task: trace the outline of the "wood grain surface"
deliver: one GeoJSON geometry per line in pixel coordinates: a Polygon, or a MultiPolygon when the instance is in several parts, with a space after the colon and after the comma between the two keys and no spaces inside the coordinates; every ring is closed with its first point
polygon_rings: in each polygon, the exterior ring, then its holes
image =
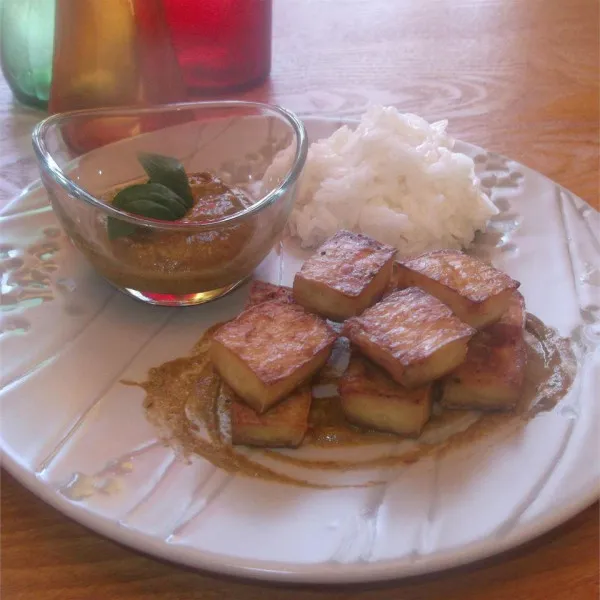
{"type": "MultiPolygon", "coordinates": [[[[451,135],[507,155],[547,175],[599,209],[599,4],[595,0],[275,0],[274,65],[270,82],[239,96],[278,102],[302,114],[359,115],[369,102],[392,104],[430,119],[449,118],[451,135]]],[[[599,596],[599,524],[597,503],[554,531],[521,548],[480,563],[434,575],[383,585],[329,588],[280,587],[213,576],[158,562],[97,536],[42,503],[4,472],[1,481],[2,599],[13,600],[102,600],[106,599],[201,600],[437,600],[593,600],[599,596]]],[[[5,82],[0,79],[0,202],[5,201],[38,176],[29,138],[33,126],[44,114],[14,104],[5,82]]]]}

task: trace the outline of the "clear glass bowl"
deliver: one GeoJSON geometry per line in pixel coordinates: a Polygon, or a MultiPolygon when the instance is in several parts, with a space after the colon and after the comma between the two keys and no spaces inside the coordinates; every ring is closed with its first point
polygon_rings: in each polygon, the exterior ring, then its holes
{"type": "Polygon", "coordinates": [[[222,101],[175,104],[145,108],[88,110],[54,115],[41,122],[34,130],[33,141],[43,181],[58,219],[69,237],[100,275],[120,290],[136,298],[153,304],[183,306],[203,303],[227,293],[246,279],[271,250],[280,237],[294,202],[296,182],[306,160],[307,142],[304,127],[296,116],[281,107],[251,102],[222,101]],[[177,157],[190,175],[207,171],[243,191],[248,200],[247,207],[235,213],[200,222],[159,221],[135,216],[117,209],[102,199],[119,187],[147,178],[137,158],[139,152],[150,152],[177,157]],[[107,233],[108,218],[125,221],[136,227],[134,236],[110,240],[107,233]],[[264,174],[276,155],[285,148],[285,176],[263,181],[264,174]]]}

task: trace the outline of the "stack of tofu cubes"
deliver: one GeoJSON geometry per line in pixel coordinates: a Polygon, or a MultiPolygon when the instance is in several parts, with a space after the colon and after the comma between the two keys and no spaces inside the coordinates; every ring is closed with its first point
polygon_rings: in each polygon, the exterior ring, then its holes
{"type": "Polygon", "coordinates": [[[356,426],[416,437],[430,418],[434,392],[444,407],[487,410],[513,409],[522,389],[526,359],[524,338],[525,309],[518,282],[484,262],[458,251],[444,249],[395,263],[396,249],[362,235],[343,230],[324,243],[303,265],[294,280],[293,290],[257,283],[251,295],[251,305],[235,319],[220,327],[213,336],[211,355],[214,366],[233,391],[231,418],[233,444],[298,447],[306,432],[311,401],[310,379],[325,365],[338,335],[328,321],[343,322],[341,334],[350,340],[352,349],[348,367],[339,382],[340,401],[346,419],[356,426]]]}

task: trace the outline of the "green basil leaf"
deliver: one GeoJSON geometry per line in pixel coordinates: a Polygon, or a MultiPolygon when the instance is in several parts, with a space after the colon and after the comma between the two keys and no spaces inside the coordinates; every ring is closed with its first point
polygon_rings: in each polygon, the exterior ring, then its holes
{"type": "Polygon", "coordinates": [[[114,240],[121,237],[129,236],[137,230],[136,226],[130,223],[117,218],[109,217],[107,221],[107,228],[108,236],[110,240],[114,240]]]}
{"type": "Polygon", "coordinates": [[[145,153],[138,153],[138,159],[149,177],[151,183],[159,183],[166,186],[183,199],[187,209],[193,206],[193,197],[188,177],[181,162],[175,158],[157,154],[145,153]]]}
{"type": "Polygon", "coordinates": [[[173,218],[174,214],[172,210],[172,206],[162,204],[150,198],[145,199],[134,200],[128,203],[126,207],[127,212],[153,219],[165,221],[174,221],[177,217],[173,218]]]}
{"type": "MultiPolygon", "coordinates": [[[[155,183],[147,183],[145,184],[136,184],[120,190],[115,196],[111,204],[115,207],[138,216],[167,221],[175,221],[186,215],[187,208],[183,200],[174,192],[164,185],[155,183]]],[[[107,223],[108,236],[112,240],[132,234],[137,230],[136,226],[118,218],[110,217],[107,223]]]]}
{"type": "Polygon", "coordinates": [[[161,184],[153,183],[148,183],[144,184],[136,184],[125,188],[116,194],[112,202],[113,206],[134,214],[151,218],[156,218],[170,221],[179,219],[186,215],[187,209],[183,201],[177,194],[167,187],[161,184]],[[168,212],[158,209],[154,209],[155,206],[160,206],[165,208],[168,212]],[[161,217],[152,216],[159,213],[161,217]]]}

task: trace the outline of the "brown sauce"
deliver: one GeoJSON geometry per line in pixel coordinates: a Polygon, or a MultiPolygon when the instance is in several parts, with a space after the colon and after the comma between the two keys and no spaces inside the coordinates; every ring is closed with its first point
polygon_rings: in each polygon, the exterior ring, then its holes
{"type": "MultiPolygon", "coordinates": [[[[570,388],[575,373],[576,361],[568,342],[533,316],[528,315],[526,335],[528,359],[523,395],[516,409],[509,413],[486,413],[445,409],[436,405],[434,413],[418,439],[404,440],[394,435],[359,429],[346,422],[335,393],[336,382],[344,368],[348,351],[347,341],[341,337],[328,364],[313,382],[314,397],[309,417],[309,429],[301,449],[293,451],[253,449],[232,446],[229,433],[227,392],[207,359],[211,333],[217,325],[205,332],[189,356],[170,361],[149,371],[148,380],[140,385],[146,392],[145,408],[148,418],[159,430],[164,441],[174,447],[184,456],[199,455],[225,471],[284,483],[314,487],[341,487],[335,483],[312,482],[311,471],[319,470],[345,472],[359,469],[401,466],[413,463],[435,452],[446,452],[494,432],[510,433],[540,412],[552,410],[570,388]],[[381,454],[355,460],[333,457],[330,450],[380,445],[381,454]],[[301,451],[310,448],[316,450],[308,459],[301,451]],[[305,472],[305,476],[295,475],[297,470],[305,472]]],[[[379,482],[368,479],[358,485],[372,485],[379,482]]]]}
{"type": "MultiPolygon", "coordinates": [[[[212,291],[235,283],[247,277],[269,250],[273,241],[271,233],[279,224],[271,222],[271,229],[259,229],[255,217],[236,223],[202,231],[176,231],[142,228],[130,235],[112,240],[108,239],[105,222],[99,221],[94,226],[94,235],[84,236],[75,224],[71,227],[69,215],[63,214],[64,225],[76,244],[100,273],[115,285],[144,292],[181,295],[212,291]]],[[[197,173],[189,176],[190,184],[194,198],[194,205],[179,222],[192,224],[220,218],[237,213],[251,205],[251,201],[241,189],[227,185],[211,173],[197,173]]],[[[101,196],[109,204],[122,185],[101,196]]]]}
{"type": "MultiPolygon", "coordinates": [[[[113,255],[125,264],[136,264],[141,269],[167,274],[177,272],[184,273],[200,269],[216,269],[235,259],[245,245],[251,233],[251,228],[246,223],[222,229],[200,232],[152,231],[141,229],[133,234],[112,241],[113,255]]],[[[179,222],[197,223],[230,215],[241,211],[249,205],[249,201],[240,190],[226,185],[217,178],[207,173],[202,173],[188,177],[194,198],[194,205],[179,222]]],[[[107,201],[111,201],[117,192],[113,191],[107,201]]]]}

